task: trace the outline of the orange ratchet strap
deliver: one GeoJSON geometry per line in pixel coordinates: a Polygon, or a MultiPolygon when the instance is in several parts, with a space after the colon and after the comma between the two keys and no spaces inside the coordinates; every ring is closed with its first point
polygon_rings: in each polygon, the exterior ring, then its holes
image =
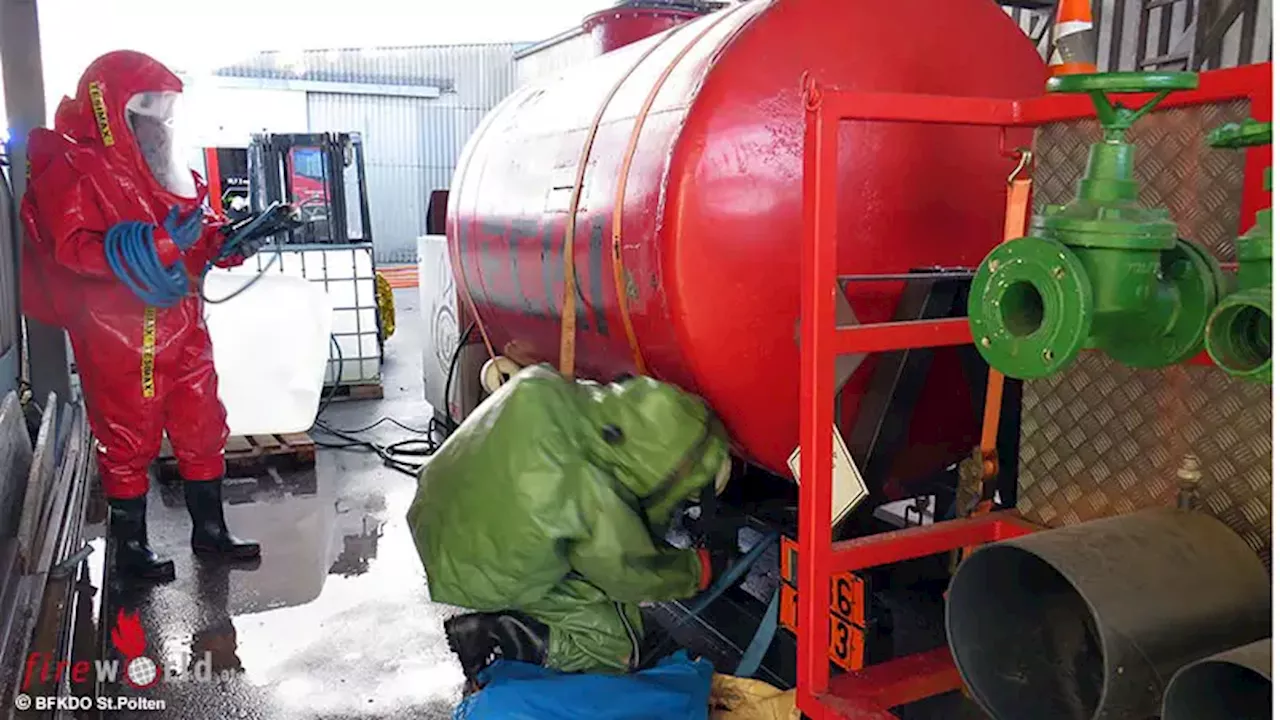
{"type": "MultiPolygon", "coordinates": [[[[982,480],[984,484],[998,473],[998,460],[996,456],[996,447],[1002,403],[1005,376],[994,368],[989,368],[979,448],[982,462],[982,480]]],[[[1030,200],[1031,181],[1030,172],[1032,153],[1029,149],[1020,148],[1020,161],[1008,178],[1008,186],[1003,241],[1024,237],[1030,200]]],[[[981,500],[973,514],[982,514],[989,511],[993,505],[992,500],[981,500]]]]}
{"type": "Polygon", "coordinates": [[[622,260],[622,239],[625,199],[629,174],[638,146],[644,124],[661,89],[676,67],[698,42],[719,24],[745,6],[740,4],[710,22],[676,53],[654,83],[637,114],[619,173],[612,220],[611,255],[616,298],[623,327],[632,354],[633,362],[639,375],[647,375],[647,370],[631,318],[627,295],[627,288],[622,260]]]}
{"type": "Polygon", "coordinates": [[[567,378],[573,378],[575,373],[577,321],[577,289],[574,249],[574,240],[577,228],[577,217],[590,154],[605,112],[620,88],[639,66],[679,28],[674,28],[643,52],[611,88],[602,102],[588,130],[579,159],[576,176],[569,205],[569,215],[563,244],[564,288],[561,321],[559,371],[567,378]]]}

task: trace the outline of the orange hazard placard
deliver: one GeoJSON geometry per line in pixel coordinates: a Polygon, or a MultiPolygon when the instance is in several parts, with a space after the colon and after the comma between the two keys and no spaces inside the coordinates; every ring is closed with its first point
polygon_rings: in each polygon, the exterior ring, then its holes
{"type": "MultiPolygon", "coordinates": [[[[828,647],[830,660],[847,672],[863,668],[865,633],[865,610],[864,587],[862,579],[855,574],[846,572],[837,575],[831,579],[829,601],[830,634],[828,647]]],[[[779,623],[793,633],[798,632],[798,594],[795,587],[797,550],[795,542],[784,536],[782,540],[781,566],[782,584],[780,590],[779,623]]]]}
{"type": "Polygon", "coordinates": [[[829,656],[834,663],[846,671],[857,670],[863,668],[864,648],[864,631],[834,615],[829,617],[831,622],[829,646],[829,656]]]}
{"type": "MultiPolygon", "coordinates": [[[[833,613],[829,615],[830,629],[828,652],[830,660],[847,672],[863,668],[864,657],[865,631],[852,623],[833,613]]],[[[798,619],[797,591],[792,587],[784,583],[781,587],[779,614],[779,623],[793,633],[797,633],[798,619]]]]}
{"type": "MultiPolygon", "coordinates": [[[[844,572],[831,577],[829,604],[832,613],[857,626],[865,627],[865,610],[863,580],[854,573],[844,572]]],[[[783,582],[793,587],[797,586],[797,569],[798,547],[793,539],[783,537],[781,541],[781,577],[783,582]]]]}

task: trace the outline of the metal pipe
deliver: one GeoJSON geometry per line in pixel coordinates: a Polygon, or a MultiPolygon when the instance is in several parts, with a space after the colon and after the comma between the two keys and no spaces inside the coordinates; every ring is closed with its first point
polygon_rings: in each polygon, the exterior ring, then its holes
{"type": "Polygon", "coordinates": [[[837,275],[837,281],[841,283],[862,282],[877,282],[954,279],[959,280],[972,280],[975,274],[974,270],[945,270],[947,271],[905,273],[837,275]]]}
{"type": "Polygon", "coordinates": [[[947,639],[959,670],[974,699],[995,719],[1059,718],[1073,720],[1114,720],[1158,716],[1167,679],[1188,662],[1265,637],[1270,633],[1270,578],[1252,549],[1228,527],[1205,514],[1162,508],[1032,534],[979,548],[958,569],[946,598],[947,639]]]}
{"type": "Polygon", "coordinates": [[[1270,637],[1193,663],[1180,670],[1170,682],[1164,698],[1162,720],[1270,720],[1272,705],[1272,673],[1271,668],[1272,644],[1270,637]]]}
{"type": "MultiPolygon", "coordinates": [[[[2,71],[8,129],[11,134],[8,146],[9,158],[12,170],[9,174],[15,202],[24,195],[26,182],[27,138],[31,130],[45,125],[45,104],[39,26],[36,0],[0,0],[0,67],[2,71]]],[[[70,398],[70,377],[66,334],[61,328],[44,324],[32,318],[26,318],[26,365],[35,398],[41,398],[52,392],[63,398],[70,398]]],[[[15,216],[13,231],[14,257],[21,260],[21,225],[15,216]]],[[[15,286],[13,298],[20,297],[15,286]]],[[[15,279],[21,284],[21,272],[15,279]]]]}

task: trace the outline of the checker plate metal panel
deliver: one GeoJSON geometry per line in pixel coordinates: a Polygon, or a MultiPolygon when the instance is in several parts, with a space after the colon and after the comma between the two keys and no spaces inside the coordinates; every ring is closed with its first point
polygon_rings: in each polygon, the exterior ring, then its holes
{"type": "MultiPolygon", "coordinates": [[[[1174,502],[1177,492],[1176,472],[1184,453],[1194,453],[1205,471],[1200,494],[1205,509],[1238,531],[1270,566],[1272,415],[1270,386],[1236,382],[1215,368],[1186,366],[1154,371],[1133,371],[1096,352],[1084,352],[1068,370],[1054,377],[1025,383],[1018,509],[1028,519],[1053,528],[1174,502]]],[[[1168,206],[1183,237],[1206,245],[1223,261],[1233,261],[1244,168],[1244,152],[1213,150],[1203,140],[1209,129],[1247,117],[1248,102],[1238,101],[1154,113],[1139,122],[1129,136],[1138,145],[1137,168],[1144,204],[1168,206]]],[[[1087,160],[1089,145],[1102,136],[1095,120],[1056,123],[1039,129],[1036,140],[1035,207],[1069,201],[1087,160]]]]}

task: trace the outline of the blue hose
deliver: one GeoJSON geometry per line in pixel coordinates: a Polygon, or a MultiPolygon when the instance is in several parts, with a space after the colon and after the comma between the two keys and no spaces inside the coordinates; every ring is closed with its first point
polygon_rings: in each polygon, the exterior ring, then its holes
{"type": "MultiPolygon", "coordinates": [[[[161,262],[154,241],[154,226],[148,223],[130,221],[118,223],[108,230],[104,239],[104,249],[108,265],[117,278],[127,286],[147,305],[162,308],[174,307],[189,293],[191,282],[181,261],[166,269],[161,262]]],[[[215,304],[226,302],[241,294],[265,275],[279,257],[280,251],[277,245],[277,253],[266,266],[261,268],[254,277],[228,296],[218,299],[209,298],[203,295],[203,279],[213,265],[207,263],[200,277],[201,296],[206,302],[215,304]]],[[[219,254],[218,260],[223,260],[239,251],[239,241],[228,241],[219,254]]],[[[263,215],[250,224],[249,229],[256,229],[262,225],[263,215]]]]}
{"type": "Polygon", "coordinates": [[[113,273],[147,305],[164,308],[175,306],[189,292],[189,281],[183,265],[180,261],[168,268],[164,267],[159,258],[154,241],[154,228],[151,224],[142,222],[121,222],[109,229],[104,239],[104,248],[107,262],[113,273]]]}

